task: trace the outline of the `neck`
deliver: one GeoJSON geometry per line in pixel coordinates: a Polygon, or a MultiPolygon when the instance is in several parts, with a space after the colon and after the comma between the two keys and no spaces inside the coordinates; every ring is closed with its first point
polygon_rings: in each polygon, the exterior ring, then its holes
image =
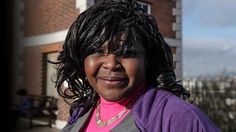
{"type": "MultiPolygon", "coordinates": [[[[125,115],[127,115],[130,110],[132,107],[132,106],[140,96],[143,92],[145,89],[146,84],[143,84],[128,96],[127,97],[115,102],[111,102],[106,100],[102,97],[100,95],[100,103],[97,108],[97,114],[98,114],[96,118],[99,120],[103,121],[107,121],[115,117],[116,117],[121,114],[123,117],[123,113],[125,115]]],[[[115,119],[118,120],[118,119],[119,118],[115,119]]]]}
{"type": "MultiPolygon", "coordinates": [[[[130,105],[130,103],[132,103],[136,102],[136,101],[146,88],[146,86],[147,85],[143,84],[141,86],[136,89],[136,90],[126,97],[118,101],[112,102],[114,101],[108,101],[101,96],[100,97],[100,103],[101,107],[108,107],[108,108],[112,106],[113,107],[120,107],[124,106],[122,107],[126,106],[125,107],[129,105],[130,105]]],[[[132,105],[134,104],[131,104],[132,105]]]]}

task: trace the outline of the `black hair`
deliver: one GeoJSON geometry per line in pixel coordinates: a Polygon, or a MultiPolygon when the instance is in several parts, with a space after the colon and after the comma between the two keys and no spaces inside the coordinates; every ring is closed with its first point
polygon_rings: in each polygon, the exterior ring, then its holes
{"type": "Polygon", "coordinates": [[[86,78],[84,67],[84,59],[89,55],[93,53],[106,41],[110,41],[110,39],[119,33],[124,32],[126,36],[125,43],[120,54],[135,55],[135,45],[137,41],[141,41],[146,52],[145,53],[147,61],[146,76],[147,84],[158,88],[167,90],[177,95],[186,98],[190,96],[188,91],[185,90],[182,85],[178,84],[174,71],[173,64],[173,56],[170,48],[159,31],[155,18],[139,9],[136,2],[133,0],[120,1],[109,0],[103,1],[97,3],[79,15],[71,26],[66,37],[63,48],[58,57],[58,74],[56,82],[56,86],[59,94],[64,98],[71,99],[75,99],[73,105],[81,105],[87,108],[96,102],[97,94],[90,85],[86,78]],[[64,89],[61,87],[65,80],[68,84],[68,88],[64,89]],[[133,51],[131,52],[125,52],[127,51],[133,51]]]}

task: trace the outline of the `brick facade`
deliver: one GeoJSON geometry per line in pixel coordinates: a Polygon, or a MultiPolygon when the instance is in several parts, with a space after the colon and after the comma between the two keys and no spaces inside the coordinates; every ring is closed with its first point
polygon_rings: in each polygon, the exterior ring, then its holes
{"type": "Polygon", "coordinates": [[[23,60],[24,64],[23,69],[23,85],[21,85],[29,91],[29,94],[33,94],[40,95],[42,94],[42,61],[42,55],[38,47],[26,47],[28,48],[24,48],[23,60]]]}
{"type": "MultiPolygon", "coordinates": [[[[175,1],[173,0],[152,0],[150,1],[151,9],[151,14],[155,17],[158,24],[159,29],[162,34],[166,37],[173,38],[175,38],[175,33],[172,28],[172,23],[175,22],[175,16],[172,15],[172,10],[175,6],[175,1]]],[[[148,0],[147,1],[148,3],[148,0]]]]}
{"type": "MultiPolygon", "coordinates": [[[[66,29],[68,29],[71,24],[75,18],[79,15],[79,10],[75,8],[75,0],[70,0],[64,1],[62,0],[58,1],[52,0],[41,0],[39,1],[25,0],[25,7],[23,12],[24,18],[24,23],[23,28],[25,37],[26,36],[30,36],[37,35],[54,32],[66,29]]],[[[160,0],[155,0],[157,1],[151,0],[143,0],[143,2],[148,2],[151,6],[151,14],[157,18],[158,26],[160,30],[160,31],[164,36],[172,38],[175,38],[175,33],[172,29],[172,23],[175,22],[175,16],[172,15],[172,8],[175,7],[175,1],[173,0],[168,1],[160,0]]]]}
{"type": "Polygon", "coordinates": [[[40,35],[42,34],[54,32],[66,29],[68,29],[71,24],[76,17],[79,13],[79,10],[76,10],[75,5],[75,0],[25,0],[24,4],[25,6],[23,12],[24,17],[24,21],[23,28],[25,37],[26,36],[40,35]]]}

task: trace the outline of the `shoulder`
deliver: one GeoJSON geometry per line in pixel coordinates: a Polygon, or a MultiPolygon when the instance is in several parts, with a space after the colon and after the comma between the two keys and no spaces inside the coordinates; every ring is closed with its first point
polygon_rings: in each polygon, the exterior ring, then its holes
{"type": "Polygon", "coordinates": [[[155,128],[159,130],[156,131],[166,131],[164,130],[176,131],[176,129],[183,132],[186,131],[191,131],[195,130],[200,129],[207,131],[214,129],[215,130],[216,128],[213,122],[199,109],[195,106],[185,101],[180,98],[169,92],[164,90],[157,89],[151,88],[153,89],[148,90],[135,105],[132,111],[135,121],[137,121],[140,126],[146,129],[150,128],[155,129],[155,128]]]}

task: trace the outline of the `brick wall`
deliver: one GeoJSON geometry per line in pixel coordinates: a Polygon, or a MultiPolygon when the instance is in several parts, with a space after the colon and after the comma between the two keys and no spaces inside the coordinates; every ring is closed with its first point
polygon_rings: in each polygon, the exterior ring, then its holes
{"type": "Polygon", "coordinates": [[[175,16],[172,15],[172,8],[176,7],[175,6],[175,1],[173,0],[155,0],[155,3],[154,0],[147,0],[151,5],[151,14],[156,18],[160,32],[166,37],[175,38],[175,33],[172,29],[172,23],[175,22],[175,16]]]}
{"type": "Polygon", "coordinates": [[[24,3],[24,11],[23,9],[24,21],[23,28],[24,32],[24,36],[30,36],[37,35],[54,32],[66,29],[68,29],[71,24],[75,18],[76,18],[79,13],[79,11],[75,9],[75,0],[25,0],[24,3]]]}
{"type": "Polygon", "coordinates": [[[22,86],[28,90],[29,94],[34,94],[38,95],[42,94],[42,55],[39,48],[37,47],[26,47],[25,49],[24,47],[23,62],[23,84],[22,86]]]}
{"type": "MultiPolygon", "coordinates": [[[[27,36],[37,35],[47,33],[49,33],[69,28],[69,27],[73,21],[77,16],[79,14],[79,10],[75,8],[75,0],[41,0],[39,1],[25,0],[25,6],[23,14],[25,16],[24,21],[23,27],[24,29],[24,35],[27,36]]],[[[172,29],[172,23],[175,22],[175,16],[172,16],[172,8],[175,7],[175,1],[171,0],[142,0],[140,1],[145,1],[151,4],[151,13],[157,18],[158,25],[160,30],[163,34],[165,36],[173,38],[175,37],[175,33],[172,29]]]]}

